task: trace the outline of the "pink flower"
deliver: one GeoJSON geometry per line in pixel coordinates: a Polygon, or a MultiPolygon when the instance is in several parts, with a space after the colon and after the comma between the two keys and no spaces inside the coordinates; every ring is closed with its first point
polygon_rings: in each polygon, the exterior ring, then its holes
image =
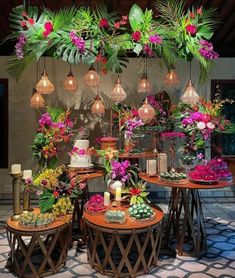
{"type": "Polygon", "coordinates": [[[205,123],[201,121],[202,122],[198,122],[197,124],[197,128],[200,130],[202,130],[206,128],[206,124],[205,123]]]}
{"type": "Polygon", "coordinates": [[[202,5],[201,7],[196,10],[198,11],[196,11],[198,15],[202,15],[202,5]]]}
{"type": "Polygon", "coordinates": [[[43,37],[46,38],[53,30],[53,24],[52,23],[48,21],[48,23],[47,21],[44,25],[45,31],[43,33],[43,37]]]}
{"type": "Polygon", "coordinates": [[[140,41],[141,37],[141,32],[139,31],[135,31],[132,35],[132,39],[135,41],[140,41]]]}
{"type": "Polygon", "coordinates": [[[85,155],[86,154],[86,150],[84,149],[79,149],[78,154],[81,155],[85,155]]]}
{"type": "Polygon", "coordinates": [[[114,26],[116,29],[120,28],[120,22],[116,22],[115,21],[114,26]]]}
{"type": "Polygon", "coordinates": [[[195,18],[195,14],[192,12],[191,11],[189,15],[193,20],[195,18]]]}
{"type": "Polygon", "coordinates": [[[152,34],[149,38],[149,41],[154,44],[161,44],[162,42],[162,38],[157,34],[153,35],[152,34]]]}
{"type": "Polygon", "coordinates": [[[215,124],[214,124],[210,122],[207,123],[207,128],[211,129],[211,130],[215,129],[215,124]]]}
{"type": "Polygon", "coordinates": [[[26,26],[26,21],[21,21],[20,24],[23,28],[24,27],[26,26]]]}
{"type": "Polygon", "coordinates": [[[34,19],[32,18],[28,18],[28,21],[30,25],[34,25],[35,23],[34,19]]]}
{"type": "Polygon", "coordinates": [[[138,117],[138,110],[136,109],[132,109],[131,112],[134,117],[138,117]]]}
{"type": "Polygon", "coordinates": [[[149,45],[145,44],[144,47],[143,51],[144,51],[145,54],[149,57],[153,57],[154,55],[154,53],[152,49],[149,45]]]}
{"type": "Polygon", "coordinates": [[[27,17],[27,12],[26,11],[22,11],[22,15],[23,17],[27,17]]]}
{"type": "Polygon", "coordinates": [[[197,32],[197,27],[195,26],[196,25],[190,24],[185,27],[187,28],[185,28],[187,32],[191,35],[195,35],[197,32]]]}
{"type": "Polygon", "coordinates": [[[110,27],[109,24],[108,20],[106,18],[102,18],[99,23],[99,28],[109,28],[110,27]]]}

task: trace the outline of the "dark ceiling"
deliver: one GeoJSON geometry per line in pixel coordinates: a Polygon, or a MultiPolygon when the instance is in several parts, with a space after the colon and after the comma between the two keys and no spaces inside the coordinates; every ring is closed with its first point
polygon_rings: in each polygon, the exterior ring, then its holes
{"type": "MultiPolygon", "coordinates": [[[[215,47],[215,50],[219,52],[220,57],[235,57],[235,0],[203,0],[199,1],[195,0],[187,0],[187,6],[193,5],[197,7],[201,5],[207,8],[212,7],[216,7],[219,15],[220,25],[219,23],[217,27],[214,35],[212,39],[215,47]]],[[[57,10],[61,7],[72,5],[80,5],[84,4],[86,5],[95,6],[98,1],[90,0],[86,1],[72,0],[13,0],[8,0],[6,1],[0,1],[0,38],[1,42],[10,32],[9,23],[8,17],[12,7],[23,4],[30,5],[37,5],[40,9],[40,7],[45,6],[52,10],[57,10]]],[[[133,3],[137,4],[144,9],[146,8],[152,8],[156,2],[156,0],[147,0],[149,1],[137,0],[132,1],[130,0],[107,0],[103,2],[105,2],[109,10],[115,10],[120,12],[120,14],[124,15],[128,14],[129,10],[133,3]]],[[[14,43],[8,43],[0,46],[0,55],[9,55],[13,53],[14,47],[14,43]]]]}

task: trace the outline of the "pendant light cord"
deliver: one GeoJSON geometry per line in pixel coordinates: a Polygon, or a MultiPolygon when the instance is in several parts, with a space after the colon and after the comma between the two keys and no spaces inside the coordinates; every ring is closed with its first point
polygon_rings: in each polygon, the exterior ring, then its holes
{"type": "Polygon", "coordinates": [[[191,79],[191,60],[190,62],[190,81],[191,79]]]}
{"type": "Polygon", "coordinates": [[[36,84],[38,81],[38,71],[39,73],[38,68],[38,60],[37,62],[36,66],[37,64],[36,73],[36,84]]]}

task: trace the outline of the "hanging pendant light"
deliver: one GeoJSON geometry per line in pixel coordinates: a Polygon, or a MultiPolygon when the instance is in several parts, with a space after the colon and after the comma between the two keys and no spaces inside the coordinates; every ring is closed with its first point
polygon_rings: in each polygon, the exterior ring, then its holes
{"type": "Polygon", "coordinates": [[[89,69],[89,70],[84,77],[84,82],[87,86],[96,87],[98,86],[100,81],[100,77],[99,76],[95,70],[95,69],[92,65],[89,69]]]}
{"type": "Polygon", "coordinates": [[[164,84],[168,87],[174,87],[172,88],[176,87],[179,83],[179,78],[175,70],[173,69],[172,69],[165,75],[164,84]]]}
{"type": "Polygon", "coordinates": [[[138,86],[137,92],[140,93],[150,93],[151,91],[151,85],[147,78],[147,75],[145,74],[144,73],[140,80],[138,86]]]}
{"type": "Polygon", "coordinates": [[[33,95],[31,99],[31,107],[36,108],[43,108],[44,106],[44,100],[41,94],[37,92],[37,91],[34,87],[33,89],[33,95]]]}
{"type": "Polygon", "coordinates": [[[73,74],[71,70],[71,63],[70,66],[70,70],[68,74],[66,79],[65,79],[63,83],[65,91],[70,92],[76,92],[78,87],[78,83],[77,80],[73,74]]]}
{"type": "Polygon", "coordinates": [[[190,79],[188,84],[183,95],[181,97],[181,101],[186,104],[194,105],[198,102],[200,98],[196,91],[195,90],[193,84],[191,80],[191,61],[190,64],[190,79]]]}
{"type": "Polygon", "coordinates": [[[50,80],[49,79],[47,73],[45,69],[45,67],[46,61],[44,56],[44,68],[41,79],[40,80],[36,85],[36,90],[41,94],[50,94],[55,90],[54,86],[50,80]]]}
{"type": "Polygon", "coordinates": [[[146,97],[143,105],[139,108],[138,113],[139,116],[141,120],[142,120],[146,123],[147,122],[149,122],[155,117],[156,113],[154,109],[148,102],[148,101],[147,97],[146,97]]]}
{"type": "Polygon", "coordinates": [[[147,61],[147,57],[145,58],[144,73],[141,78],[138,85],[137,92],[140,93],[145,93],[147,94],[151,92],[151,85],[149,81],[148,82],[147,73],[147,66],[148,68],[147,61]]]}
{"type": "Polygon", "coordinates": [[[122,86],[121,82],[119,78],[119,74],[118,77],[118,78],[115,84],[115,86],[113,90],[112,91],[111,96],[112,100],[114,100],[116,102],[121,102],[125,100],[126,98],[126,94],[122,86]]]}
{"type": "Polygon", "coordinates": [[[91,108],[92,115],[93,114],[98,115],[100,116],[105,114],[105,107],[102,100],[99,95],[98,90],[97,92],[97,96],[96,94],[95,100],[91,108]]]}

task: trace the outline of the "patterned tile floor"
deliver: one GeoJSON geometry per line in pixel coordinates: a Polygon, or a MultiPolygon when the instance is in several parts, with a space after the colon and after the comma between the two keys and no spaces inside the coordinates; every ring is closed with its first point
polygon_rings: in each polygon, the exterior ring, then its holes
{"type": "MultiPolygon", "coordinates": [[[[147,275],[138,276],[142,278],[163,278],[167,277],[172,278],[181,278],[185,277],[196,278],[218,277],[225,278],[230,278],[235,277],[235,199],[231,198],[221,199],[207,199],[206,200],[202,199],[205,218],[205,223],[207,234],[208,252],[199,258],[187,257],[182,257],[178,256],[174,257],[161,254],[160,255],[159,267],[155,269],[147,275]]],[[[75,246],[69,250],[69,254],[67,262],[67,266],[62,272],[49,277],[56,278],[68,278],[83,277],[87,278],[92,277],[108,277],[98,273],[91,268],[87,261],[87,255],[85,251],[83,252],[76,253],[76,246],[75,246]]],[[[1,222],[0,235],[0,278],[8,278],[17,277],[10,273],[9,273],[5,266],[8,255],[9,249],[3,224],[7,218],[11,215],[11,210],[9,206],[0,206],[0,218],[1,222]]],[[[167,203],[163,201],[160,205],[158,201],[159,206],[167,213],[167,203]]]]}

